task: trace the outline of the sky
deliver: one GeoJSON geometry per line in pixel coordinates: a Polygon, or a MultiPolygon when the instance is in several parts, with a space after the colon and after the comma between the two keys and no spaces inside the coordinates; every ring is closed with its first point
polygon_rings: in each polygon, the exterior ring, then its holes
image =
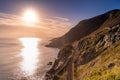
{"type": "Polygon", "coordinates": [[[44,35],[49,35],[47,36],[55,35],[53,36],[60,35],[58,36],[65,34],[71,28],[75,26],[79,21],[93,17],[104,13],[110,10],[116,9],[120,9],[120,0],[0,0],[0,37],[9,36],[18,36],[16,35],[33,36],[40,35],[44,37],[44,35]],[[29,9],[30,8],[31,8],[35,10],[39,16],[40,21],[39,22],[35,27],[36,27],[36,29],[25,27],[24,23],[21,22],[20,18],[25,10],[29,9]],[[32,34],[29,33],[33,32],[32,33],[32,34]]]}
{"type": "Polygon", "coordinates": [[[32,7],[36,9],[39,13],[40,14],[45,14],[47,16],[56,16],[70,19],[71,22],[75,24],[79,22],[81,20],[95,16],[106,12],[107,11],[114,9],[120,9],[120,0],[0,0],[0,12],[19,14],[20,14],[22,10],[26,8],[31,6],[32,7]]]}

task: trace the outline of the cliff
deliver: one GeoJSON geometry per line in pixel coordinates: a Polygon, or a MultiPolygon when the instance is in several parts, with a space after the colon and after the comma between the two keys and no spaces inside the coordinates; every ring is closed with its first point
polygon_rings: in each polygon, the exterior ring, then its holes
{"type": "Polygon", "coordinates": [[[116,10],[112,10],[101,15],[88,19],[81,21],[74,27],[64,35],[58,38],[52,39],[50,44],[46,45],[48,47],[53,47],[62,48],[64,45],[73,43],[73,42],[78,40],[86,36],[99,29],[106,27],[112,26],[119,23],[120,19],[120,10],[118,9],[114,9],[116,10]]]}
{"type": "MultiPolygon", "coordinates": [[[[103,24],[107,26],[102,28],[87,36],[71,44],[69,44],[63,47],[60,51],[58,55],[56,60],[55,60],[54,64],[50,70],[46,73],[45,80],[120,80],[120,20],[119,23],[115,24],[113,24],[109,23],[109,25],[105,23],[103,24]]],[[[107,19],[106,23],[108,21],[107,19]]],[[[111,21],[113,21],[112,19],[111,21]]],[[[96,25],[95,23],[94,25],[96,25]]]]}

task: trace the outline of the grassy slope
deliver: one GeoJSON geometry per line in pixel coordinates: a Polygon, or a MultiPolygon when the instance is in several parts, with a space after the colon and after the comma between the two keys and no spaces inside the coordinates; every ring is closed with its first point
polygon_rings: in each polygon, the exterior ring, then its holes
{"type": "Polygon", "coordinates": [[[120,80],[120,43],[120,25],[116,25],[111,27],[106,27],[102,29],[95,33],[85,37],[76,42],[71,45],[67,45],[62,49],[61,49],[55,62],[53,66],[50,71],[49,70],[46,78],[48,78],[45,80],[120,80]]]}
{"type": "Polygon", "coordinates": [[[76,76],[78,78],[74,80],[120,80],[120,41],[118,42],[108,49],[102,53],[97,58],[86,64],[82,65],[78,68],[76,76]]]}

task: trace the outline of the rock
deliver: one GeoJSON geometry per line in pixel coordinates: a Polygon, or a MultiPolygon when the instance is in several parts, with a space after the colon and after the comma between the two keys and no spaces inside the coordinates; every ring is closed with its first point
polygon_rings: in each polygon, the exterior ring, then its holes
{"type": "Polygon", "coordinates": [[[109,69],[113,68],[115,65],[115,63],[110,63],[108,66],[109,69]]]}
{"type": "Polygon", "coordinates": [[[51,66],[53,62],[50,62],[46,65],[50,65],[51,66]]]}

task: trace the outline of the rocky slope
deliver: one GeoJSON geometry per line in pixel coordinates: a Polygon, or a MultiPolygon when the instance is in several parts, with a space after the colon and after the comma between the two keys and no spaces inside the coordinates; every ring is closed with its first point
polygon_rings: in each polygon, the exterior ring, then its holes
{"type": "Polygon", "coordinates": [[[63,48],[60,51],[58,55],[56,60],[55,61],[53,66],[52,67],[46,74],[45,80],[120,80],[120,20],[118,24],[116,24],[108,25],[104,23],[104,25],[108,26],[110,27],[105,27],[101,29],[100,29],[93,33],[77,41],[72,44],[67,45],[63,48]]]}
{"type": "Polygon", "coordinates": [[[100,28],[102,28],[112,26],[118,23],[119,23],[120,19],[120,10],[118,9],[114,9],[116,10],[112,10],[108,12],[98,16],[88,19],[81,21],[74,27],[68,32],[64,35],[58,38],[56,38],[50,41],[52,42],[46,46],[51,47],[56,47],[60,48],[64,46],[62,45],[69,44],[82,38],[86,36],[99,29],[100,28]]]}

